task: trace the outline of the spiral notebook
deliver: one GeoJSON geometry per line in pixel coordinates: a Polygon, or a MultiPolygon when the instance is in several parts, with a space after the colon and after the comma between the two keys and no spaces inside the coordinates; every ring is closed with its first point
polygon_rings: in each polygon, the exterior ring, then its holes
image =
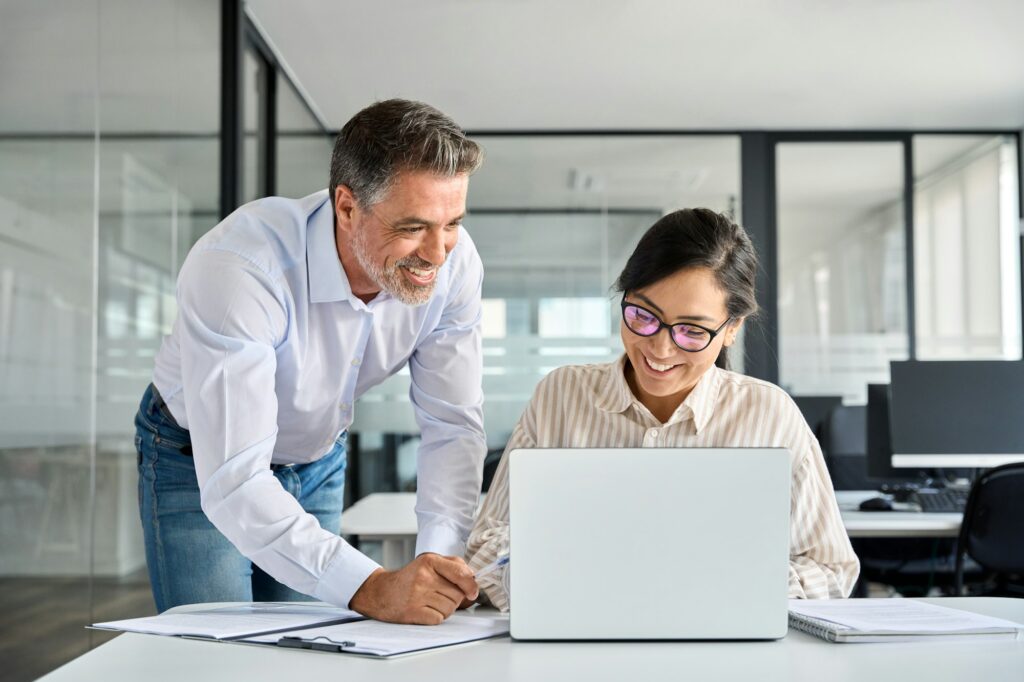
{"type": "Polygon", "coordinates": [[[1021,639],[1024,625],[1005,620],[926,602],[896,599],[789,600],[789,625],[793,628],[832,642],[844,643],[863,642],[889,642],[963,639],[972,640],[995,638],[1021,639]]]}

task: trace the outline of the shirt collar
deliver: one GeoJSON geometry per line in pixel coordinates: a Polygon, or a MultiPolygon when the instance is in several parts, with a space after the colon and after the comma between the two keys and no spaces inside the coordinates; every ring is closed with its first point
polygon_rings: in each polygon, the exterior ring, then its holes
{"type": "Polygon", "coordinates": [[[310,301],[314,303],[331,302],[353,299],[352,290],[341,263],[338,253],[335,239],[334,216],[331,203],[324,192],[323,202],[313,211],[308,220],[307,237],[307,261],[310,301]]]}
{"type": "MultiPolygon", "coordinates": [[[[689,411],[693,416],[695,429],[698,433],[707,425],[714,411],[722,379],[721,370],[713,364],[700,379],[695,387],[677,409],[668,423],[678,422],[682,412],[689,411]]],[[[624,354],[612,365],[595,405],[600,409],[607,412],[623,413],[638,399],[634,396],[625,379],[624,368],[628,357],[624,354]]]]}
{"type": "Polygon", "coordinates": [[[607,412],[621,413],[627,410],[635,399],[625,379],[624,372],[624,367],[628,357],[624,353],[615,364],[611,365],[603,386],[595,403],[596,407],[607,412]]]}
{"type": "MultiPolygon", "coordinates": [[[[698,434],[711,419],[718,396],[722,380],[722,371],[716,365],[712,365],[699,380],[694,388],[683,402],[679,409],[687,407],[693,416],[695,430],[698,434]]],[[[674,414],[672,422],[677,418],[674,414]]]]}

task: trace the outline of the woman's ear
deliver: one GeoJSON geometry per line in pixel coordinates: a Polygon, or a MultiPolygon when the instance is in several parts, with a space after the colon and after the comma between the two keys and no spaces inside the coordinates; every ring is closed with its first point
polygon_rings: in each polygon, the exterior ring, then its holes
{"type": "Polygon", "coordinates": [[[745,317],[740,317],[726,328],[724,346],[728,347],[732,346],[745,321],[745,317]]]}

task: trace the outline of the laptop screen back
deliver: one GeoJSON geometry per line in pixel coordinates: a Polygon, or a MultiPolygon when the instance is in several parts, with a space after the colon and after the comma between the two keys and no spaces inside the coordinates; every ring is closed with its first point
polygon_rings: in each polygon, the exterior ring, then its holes
{"type": "Polygon", "coordinates": [[[612,449],[523,449],[510,452],[510,587],[512,636],[521,639],[767,639],[783,637],[786,631],[789,545],[790,455],[785,449],[612,449]]]}

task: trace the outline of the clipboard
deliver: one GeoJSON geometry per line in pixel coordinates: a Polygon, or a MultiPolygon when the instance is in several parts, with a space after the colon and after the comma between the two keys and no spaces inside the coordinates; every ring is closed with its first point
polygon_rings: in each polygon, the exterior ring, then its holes
{"type": "Polygon", "coordinates": [[[509,622],[507,617],[484,617],[456,614],[441,624],[433,626],[393,624],[370,620],[362,620],[251,637],[235,640],[245,643],[269,645],[301,650],[361,655],[376,658],[390,658],[509,635],[509,622]]]}

